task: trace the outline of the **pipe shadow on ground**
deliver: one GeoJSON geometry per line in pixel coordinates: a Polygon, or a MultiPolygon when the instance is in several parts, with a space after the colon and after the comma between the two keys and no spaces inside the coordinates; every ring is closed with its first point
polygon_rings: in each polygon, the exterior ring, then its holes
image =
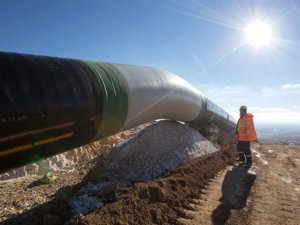
{"type": "Polygon", "coordinates": [[[221,225],[226,223],[229,218],[231,213],[231,209],[241,209],[247,205],[247,199],[249,195],[256,178],[256,175],[249,173],[248,168],[238,167],[233,167],[231,171],[227,171],[224,180],[222,184],[222,196],[220,199],[220,204],[213,212],[211,216],[212,223],[215,225],[221,225]]]}
{"type": "MultiPolygon", "coordinates": [[[[62,220],[58,219],[58,217],[53,218],[53,212],[56,212],[58,216],[60,214],[65,216],[65,219],[69,218],[69,213],[70,213],[67,209],[64,204],[68,204],[63,200],[69,198],[78,187],[77,187],[80,183],[76,185],[63,187],[58,190],[53,194],[54,198],[53,199],[38,206],[34,207],[19,214],[12,216],[6,220],[0,222],[0,225],[15,225],[19,224],[26,225],[30,225],[53,224],[62,224],[62,220]],[[49,212],[52,217],[44,218],[44,216],[49,212]],[[54,218],[61,223],[53,223],[54,218]],[[43,221],[46,219],[48,221],[43,221]]],[[[29,185],[31,189],[38,186],[37,182],[33,182],[33,183],[29,185]]]]}

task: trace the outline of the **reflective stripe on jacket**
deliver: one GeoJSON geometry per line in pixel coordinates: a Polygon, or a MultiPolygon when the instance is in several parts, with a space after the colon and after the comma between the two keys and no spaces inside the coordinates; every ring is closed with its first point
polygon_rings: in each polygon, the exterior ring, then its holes
{"type": "Polygon", "coordinates": [[[236,139],[240,141],[254,141],[257,139],[256,135],[256,131],[254,125],[253,119],[253,115],[251,113],[247,113],[247,114],[240,118],[237,125],[237,135],[236,139]]]}

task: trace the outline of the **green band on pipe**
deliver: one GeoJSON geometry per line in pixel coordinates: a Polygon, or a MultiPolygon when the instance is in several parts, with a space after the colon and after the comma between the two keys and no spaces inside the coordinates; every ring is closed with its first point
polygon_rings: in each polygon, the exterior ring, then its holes
{"type": "Polygon", "coordinates": [[[207,110],[207,102],[205,97],[201,98],[202,100],[202,104],[201,111],[199,113],[196,117],[196,118],[189,122],[190,123],[194,123],[198,125],[202,125],[202,124],[204,121],[204,116],[207,110]]]}
{"type": "Polygon", "coordinates": [[[126,87],[125,87],[123,78],[117,70],[107,63],[103,63],[88,61],[80,61],[85,64],[94,72],[96,76],[103,92],[103,114],[95,116],[95,125],[98,131],[95,140],[111,135],[119,131],[125,122],[127,116],[128,110],[128,99],[126,87]]]}

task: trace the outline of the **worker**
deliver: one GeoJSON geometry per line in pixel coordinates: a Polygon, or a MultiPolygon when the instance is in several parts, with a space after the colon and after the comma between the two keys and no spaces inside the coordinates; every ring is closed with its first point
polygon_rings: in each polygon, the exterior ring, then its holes
{"type": "Polygon", "coordinates": [[[252,163],[252,159],[250,147],[251,141],[256,141],[257,139],[256,132],[254,124],[253,119],[254,116],[250,113],[247,113],[247,107],[245,106],[241,106],[239,112],[240,110],[240,117],[237,123],[236,130],[236,132],[237,148],[239,155],[239,161],[241,161],[247,167],[251,167],[252,163]]]}

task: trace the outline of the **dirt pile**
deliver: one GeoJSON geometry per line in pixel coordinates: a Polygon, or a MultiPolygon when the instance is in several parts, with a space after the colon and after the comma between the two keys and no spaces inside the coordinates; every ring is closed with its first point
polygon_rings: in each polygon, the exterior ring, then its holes
{"type": "Polygon", "coordinates": [[[103,181],[105,178],[113,182],[119,182],[123,186],[139,181],[156,178],[174,169],[179,165],[194,158],[212,153],[218,150],[212,143],[207,140],[197,131],[186,125],[175,122],[167,121],[161,121],[140,132],[135,138],[123,143],[98,160],[96,165],[86,178],[85,181],[88,182],[103,181]]]}
{"type": "Polygon", "coordinates": [[[99,159],[96,165],[85,178],[82,186],[73,198],[68,202],[72,207],[72,215],[75,216],[81,213],[85,214],[103,205],[103,200],[99,198],[99,193],[105,192],[115,186],[119,186],[120,188],[124,188],[137,182],[153,179],[164,176],[180,165],[194,158],[218,151],[218,149],[207,140],[197,131],[184,124],[170,121],[161,121],[140,132],[136,137],[118,146],[103,157],[99,159]]]}
{"type": "Polygon", "coordinates": [[[189,209],[189,203],[195,199],[199,198],[202,189],[204,188],[220,169],[224,168],[228,163],[228,158],[224,156],[220,151],[200,158],[195,159],[183,166],[177,169],[165,178],[144,182],[138,183],[124,190],[115,189],[116,197],[110,200],[113,202],[108,202],[101,208],[87,215],[78,217],[69,222],[69,224],[106,224],[177,224],[180,217],[188,217],[185,211],[189,209]],[[122,192],[121,196],[117,197],[118,191],[122,192]]]}

